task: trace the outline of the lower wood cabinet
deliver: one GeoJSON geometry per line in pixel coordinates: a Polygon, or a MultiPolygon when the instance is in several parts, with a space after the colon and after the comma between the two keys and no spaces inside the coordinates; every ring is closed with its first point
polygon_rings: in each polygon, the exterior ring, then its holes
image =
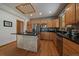
{"type": "Polygon", "coordinates": [[[79,44],[77,44],[67,39],[63,38],[63,55],[68,56],[79,56],[79,44]]]}
{"type": "Polygon", "coordinates": [[[56,44],[56,33],[52,32],[49,32],[49,40],[52,40],[56,47],[57,42],[56,44]]]}
{"type": "Polygon", "coordinates": [[[40,39],[47,40],[49,40],[49,32],[40,32],[40,39]]]}
{"type": "Polygon", "coordinates": [[[28,21],[27,24],[27,30],[28,32],[32,32],[32,25],[31,21],[28,21]]]}
{"type": "Polygon", "coordinates": [[[46,40],[50,40],[53,41],[54,44],[56,44],[56,33],[52,32],[41,32],[40,35],[40,39],[46,40]]]}

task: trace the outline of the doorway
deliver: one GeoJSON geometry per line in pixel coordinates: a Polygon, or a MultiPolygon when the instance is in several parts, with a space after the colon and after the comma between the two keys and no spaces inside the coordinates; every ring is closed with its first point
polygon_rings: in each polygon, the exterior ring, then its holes
{"type": "Polygon", "coordinates": [[[17,20],[16,23],[16,33],[23,33],[24,31],[24,22],[23,21],[17,20]]]}

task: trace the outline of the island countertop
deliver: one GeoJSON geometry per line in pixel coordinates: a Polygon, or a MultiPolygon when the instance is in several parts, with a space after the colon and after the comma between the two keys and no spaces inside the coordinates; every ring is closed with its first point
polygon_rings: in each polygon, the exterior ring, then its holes
{"type": "Polygon", "coordinates": [[[22,35],[33,36],[37,36],[39,34],[27,33],[12,33],[10,34],[17,35],[22,35]]]}

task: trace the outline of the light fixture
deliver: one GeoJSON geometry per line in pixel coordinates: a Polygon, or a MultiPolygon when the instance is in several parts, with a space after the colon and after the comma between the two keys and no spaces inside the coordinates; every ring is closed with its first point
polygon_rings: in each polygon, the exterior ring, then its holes
{"type": "Polygon", "coordinates": [[[33,16],[31,13],[30,16],[33,16]]]}
{"type": "Polygon", "coordinates": [[[41,11],[39,14],[40,15],[42,15],[41,11]]]}
{"type": "Polygon", "coordinates": [[[52,13],[50,10],[49,13],[52,13]]]}

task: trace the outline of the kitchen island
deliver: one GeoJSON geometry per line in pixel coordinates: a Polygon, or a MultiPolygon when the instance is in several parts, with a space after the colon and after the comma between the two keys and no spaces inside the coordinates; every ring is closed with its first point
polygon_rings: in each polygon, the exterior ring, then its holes
{"type": "Polygon", "coordinates": [[[37,52],[38,50],[38,46],[39,48],[38,43],[39,43],[38,40],[38,35],[30,33],[25,33],[27,34],[21,33],[14,33],[12,34],[16,34],[17,47],[18,48],[24,49],[28,51],[37,52]]]}

